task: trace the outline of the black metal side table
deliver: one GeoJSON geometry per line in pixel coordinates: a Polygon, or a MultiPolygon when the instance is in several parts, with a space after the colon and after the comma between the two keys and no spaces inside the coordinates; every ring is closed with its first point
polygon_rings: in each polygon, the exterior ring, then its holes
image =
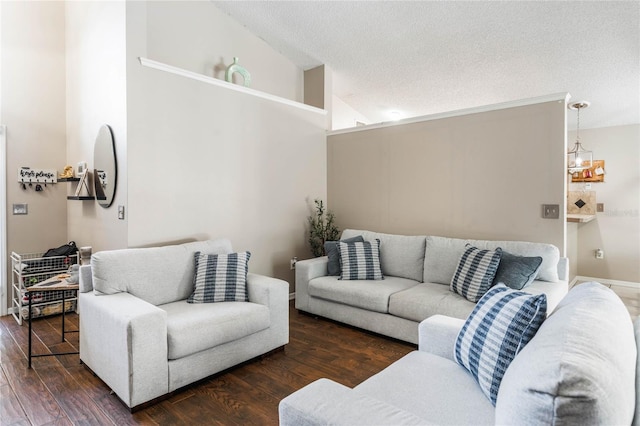
{"type": "Polygon", "coordinates": [[[58,353],[38,354],[32,354],[32,304],[33,294],[37,292],[40,293],[54,291],[62,291],[62,325],[61,342],[65,342],[65,334],[78,332],[79,330],[65,331],[65,317],[66,309],[65,305],[66,297],[66,291],[76,291],[76,298],[79,287],[78,283],[68,283],[64,277],[56,276],[35,285],[26,288],[28,299],[28,324],[29,328],[28,335],[28,368],[31,368],[31,361],[33,357],[38,357],[64,355],[78,354],[79,351],[58,353]]]}

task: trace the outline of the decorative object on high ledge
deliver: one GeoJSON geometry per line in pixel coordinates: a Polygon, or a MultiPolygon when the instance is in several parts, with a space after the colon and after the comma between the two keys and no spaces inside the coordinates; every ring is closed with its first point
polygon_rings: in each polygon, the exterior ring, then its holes
{"type": "Polygon", "coordinates": [[[308,240],[313,256],[318,257],[326,255],[324,245],[325,241],[334,241],[338,239],[340,230],[334,223],[335,217],[333,213],[325,209],[324,202],[320,199],[315,199],[315,215],[308,216],[309,230],[309,236],[308,240]]]}
{"type": "Polygon", "coordinates": [[[593,164],[593,153],[583,148],[580,142],[579,136],[580,114],[581,109],[589,107],[591,103],[584,101],[569,103],[568,108],[577,111],[577,122],[576,141],[574,147],[568,152],[567,156],[568,172],[573,175],[586,169],[590,169],[593,164]]]}
{"type": "Polygon", "coordinates": [[[245,68],[238,64],[238,57],[233,57],[233,64],[227,67],[225,74],[225,80],[228,82],[233,83],[233,74],[236,73],[240,74],[244,78],[244,87],[250,87],[251,81],[251,77],[249,72],[245,68]]]}

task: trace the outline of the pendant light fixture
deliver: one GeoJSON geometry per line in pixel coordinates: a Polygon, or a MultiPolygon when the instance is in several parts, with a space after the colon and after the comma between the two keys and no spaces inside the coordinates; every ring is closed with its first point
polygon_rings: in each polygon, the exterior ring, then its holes
{"type": "Polygon", "coordinates": [[[577,111],[577,122],[576,141],[574,147],[568,152],[567,156],[568,172],[571,174],[591,168],[593,164],[593,156],[592,151],[585,150],[580,142],[579,134],[580,120],[580,110],[589,107],[591,103],[584,101],[568,104],[569,109],[577,111]]]}

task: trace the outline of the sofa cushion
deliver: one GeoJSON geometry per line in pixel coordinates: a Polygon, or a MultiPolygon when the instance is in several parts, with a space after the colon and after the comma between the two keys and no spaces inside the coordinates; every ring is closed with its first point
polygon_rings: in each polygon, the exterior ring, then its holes
{"type": "Polygon", "coordinates": [[[254,333],[269,328],[270,324],[269,308],[263,305],[247,302],[227,302],[200,304],[189,304],[185,300],[157,306],[167,312],[167,325],[168,355],[169,359],[177,359],[229,342],[237,340],[254,333]]]}
{"type": "Polygon", "coordinates": [[[342,238],[348,238],[358,235],[362,235],[366,241],[371,241],[375,239],[380,239],[380,260],[383,275],[405,278],[420,282],[423,282],[423,273],[426,236],[409,236],[389,234],[358,230],[347,229],[343,231],[342,238]]]}
{"type": "Polygon", "coordinates": [[[366,380],[354,388],[354,392],[375,398],[414,414],[425,420],[422,424],[455,425],[494,425],[494,408],[488,399],[484,396],[471,375],[453,361],[425,352],[415,351],[408,354],[380,372],[366,380]]]}
{"type": "Polygon", "coordinates": [[[315,297],[376,312],[388,313],[389,299],[392,294],[414,286],[419,283],[411,280],[395,277],[388,277],[384,280],[378,281],[367,280],[351,281],[344,281],[332,276],[324,276],[310,280],[308,289],[309,295],[315,297]]]}
{"type": "Polygon", "coordinates": [[[356,242],[338,242],[338,248],[340,255],[341,271],[340,280],[380,280],[384,279],[381,271],[380,264],[379,253],[380,241],[377,239],[372,241],[356,242]]]}
{"type": "Polygon", "coordinates": [[[93,286],[97,294],[113,294],[121,292],[127,292],[154,305],[158,305],[185,299],[193,292],[193,280],[195,269],[193,254],[197,251],[208,254],[232,253],[232,249],[230,241],[226,239],[219,239],[171,246],[103,251],[93,254],[91,259],[93,286]]]}
{"type": "Polygon", "coordinates": [[[503,251],[493,283],[503,283],[513,289],[519,290],[533,281],[542,262],[542,257],[538,256],[532,257],[519,256],[503,251]]]}
{"type": "Polygon", "coordinates": [[[195,267],[194,290],[187,300],[188,303],[204,303],[238,301],[248,301],[247,288],[247,282],[248,262],[252,253],[248,252],[208,255],[197,251],[194,255],[195,267]]]}
{"type": "Polygon", "coordinates": [[[499,264],[502,252],[500,248],[493,250],[482,250],[467,243],[466,248],[461,257],[451,282],[450,290],[464,297],[468,300],[475,303],[484,295],[491,286],[499,264]]]}
{"type": "Polygon", "coordinates": [[[424,282],[430,282],[444,284],[450,283],[456,269],[458,261],[465,249],[465,245],[469,243],[481,249],[489,249],[494,250],[499,247],[503,250],[515,255],[526,256],[539,256],[543,258],[540,268],[537,273],[535,279],[553,282],[558,282],[558,264],[560,257],[558,248],[550,244],[518,241],[505,241],[471,240],[434,236],[427,236],[424,263],[424,282]]]}
{"type": "MultiPolygon", "coordinates": [[[[340,261],[340,254],[338,248],[338,241],[328,241],[324,243],[325,252],[328,258],[327,268],[328,272],[328,275],[339,276],[341,272],[340,261]]],[[[339,241],[346,242],[364,242],[363,236],[359,235],[358,236],[341,240],[339,241]]]]}
{"type": "Polygon", "coordinates": [[[634,415],[635,395],[636,361],[637,350],[631,318],[623,303],[614,292],[599,283],[583,283],[572,288],[542,325],[533,339],[515,358],[505,373],[498,395],[496,407],[496,424],[598,424],[615,425],[630,424],[634,415]]]}
{"type": "Polygon", "coordinates": [[[455,360],[475,377],[482,391],[490,400],[495,405],[501,381],[507,368],[513,359],[533,337],[546,317],[546,295],[531,295],[527,293],[513,290],[502,284],[498,284],[488,292],[478,303],[458,334],[454,348],[455,360]]]}
{"type": "Polygon", "coordinates": [[[461,319],[466,319],[474,308],[476,304],[450,291],[448,287],[443,285],[431,283],[421,283],[408,289],[392,294],[389,301],[389,313],[395,316],[418,322],[436,314],[440,314],[461,319]]]}

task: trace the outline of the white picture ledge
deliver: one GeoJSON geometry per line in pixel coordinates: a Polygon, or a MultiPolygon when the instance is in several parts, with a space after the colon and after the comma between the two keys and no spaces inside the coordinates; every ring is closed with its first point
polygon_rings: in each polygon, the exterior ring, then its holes
{"type": "Polygon", "coordinates": [[[327,111],[322,109],[263,92],[257,90],[234,84],[218,79],[177,67],[159,62],[143,57],[138,57],[141,65],[147,67],[167,72],[221,87],[276,102],[304,110],[319,114],[326,115],[327,111]]]}

